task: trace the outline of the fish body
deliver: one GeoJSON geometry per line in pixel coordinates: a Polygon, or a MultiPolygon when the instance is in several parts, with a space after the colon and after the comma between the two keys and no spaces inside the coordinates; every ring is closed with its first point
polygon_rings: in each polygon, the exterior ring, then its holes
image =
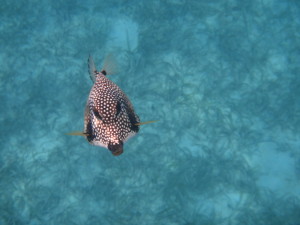
{"type": "Polygon", "coordinates": [[[91,89],[86,105],[84,119],[84,131],[83,133],[88,142],[94,145],[104,147],[110,150],[113,155],[119,155],[123,153],[123,144],[131,137],[138,133],[140,120],[138,116],[134,111],[133,105],[125,94],[117,85],[107,78],[108,71],[104,68],[101,72],[97,71],[91,55],[88,60],[89,64],[89,70],[90,76],[94,83],[91,89]]]}

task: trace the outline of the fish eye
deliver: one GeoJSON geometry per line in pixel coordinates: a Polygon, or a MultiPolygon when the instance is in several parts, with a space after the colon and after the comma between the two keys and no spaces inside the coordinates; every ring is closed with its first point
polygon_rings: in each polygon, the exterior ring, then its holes
{"type": "Polygon", "coordinates": [[[117,102],[116,109],[116,116],[118,116],[120,114],[121,110],[121,102],[117,102]]]}
{"type": "Polygon", "coordinates": [[[93,107],[93,112],[97,119],[102,120],[102,118],[99,112],[94,108],[93,107]]]}

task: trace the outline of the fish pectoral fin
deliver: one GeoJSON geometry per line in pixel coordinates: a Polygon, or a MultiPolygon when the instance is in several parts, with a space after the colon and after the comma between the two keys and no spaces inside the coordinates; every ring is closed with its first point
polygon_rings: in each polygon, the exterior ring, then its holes
{"type": "Polygon", "coordinates": [[[66,133],[66,135],[77,136],[81,136],[85,137],[89,134],[77,131],[74,132],[68,133],[66,133]]]}
{"type": "Polygon", "coordinates": [[[135,125],[143,125],[157,122],[160,120],[155,120],[153,121],[149,121],[136,123],[135,125]]]}

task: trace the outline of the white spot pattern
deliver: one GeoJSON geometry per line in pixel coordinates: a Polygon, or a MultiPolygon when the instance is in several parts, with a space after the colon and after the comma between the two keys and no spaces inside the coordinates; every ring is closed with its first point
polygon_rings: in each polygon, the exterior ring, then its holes
{"type": "Polygon", "coordinates": [[[106,77],[103,73],[97,72],[96,76],[96,80],[89,94],[85,111],[85,117],[84,132],[87,133],[87,139],[91,144],[108,148],[109,144],[117,145],[121,143],[122,144],[137,133],[139,129],[139,126],[135,124],[140,122],[139,118],[135,113],[132,105],[128,98],[120,88],[106,77]]]}

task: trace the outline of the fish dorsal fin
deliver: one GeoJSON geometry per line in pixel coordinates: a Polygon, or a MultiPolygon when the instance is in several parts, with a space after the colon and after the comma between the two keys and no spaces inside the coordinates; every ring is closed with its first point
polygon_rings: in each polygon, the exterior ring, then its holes
{"type": "MultiPolygon", "coordinates": [[[[101,71],[102,74],[105,75],[109,75],[118,73],[118,69],[117,62],[115,58],[112,54],[108,54],[105,58],[104,60],[103,67],[101,71]]],[[[93,59],[91,55],[89,55],[88,63],[89,73],[91,79],[94,83],[96,80],[96,76],[99,72],[97,70],[93,59]]]]}
{"type": "Polygon", "coordinates": [[[78,131],[74,131],[76,132],[66,133],[66,135],[77,136],[81,136],[85,137],[89,134],[78,131]]]}
{"type": "Polygon", "coordinates": [[[89,74],[92,81],[95,82],[96,78],[97,70],[94,63],[93,59],[91,55],[89,55],[88,64],[89,74]]]}
{"type": "Polygon", "coordinates": [[[110,75],[118,73],[118,67],[116,58],[111,53],[109,54],[105,57],[103,64],[103,67],[101,71],[104,75],[110,75]]]}
{"type": "Polygon", "coordinates": [[[160,120],[155,120],[153,121],[149,121],[136,123],[135,125],[143,125],[157,122],[160,120]]]}

